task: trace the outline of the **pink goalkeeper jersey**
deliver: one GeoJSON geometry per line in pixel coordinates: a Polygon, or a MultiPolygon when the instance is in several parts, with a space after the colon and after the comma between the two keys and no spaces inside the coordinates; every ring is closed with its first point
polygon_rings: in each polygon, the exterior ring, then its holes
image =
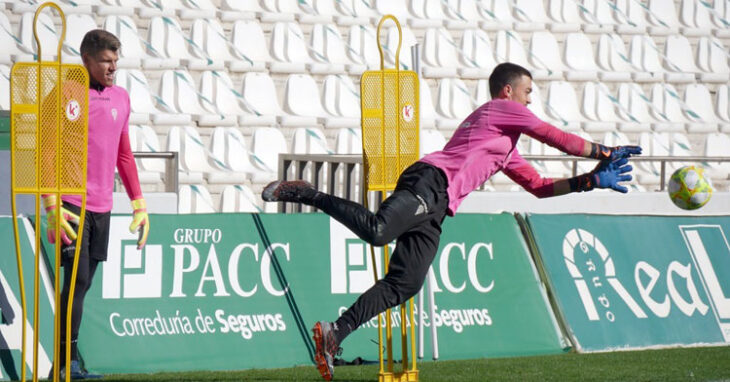
{"type": "Polygon", "coordinates": [[[564,152],[573,155],[580,155],[585,142],[582,138],[565,132],[539,119],[525,106],[517,102],[501,99],[497,99],[488,102],[478,108],[463,121],[443,150],[426,155],[421,161],[435,166],[443,170],[447,178],[449,202],[447,213],[453,216],[463,199],[498,171],[508,168],[510,177],[514,179],[531,178],[533,170],[519,154],[512,156],[520,136],[524,133],[564,152]]]}
{"type": "MultiPolygon", "coordinates": [[[[128,92],[123,88],[116,85],[98,90],[90,88],[89,93],[87,184],[87,210],[101,213],[111,211],[113,204],[113,193],[115,172],[119,151],[119,144],[122,134],[128,134],[128,121],[130,110],[130,102],[128,92]]],[[[64,202],[69,202],[77,206],[81,206],[81,197],[74,195],[63,196],[64,202]]]]}

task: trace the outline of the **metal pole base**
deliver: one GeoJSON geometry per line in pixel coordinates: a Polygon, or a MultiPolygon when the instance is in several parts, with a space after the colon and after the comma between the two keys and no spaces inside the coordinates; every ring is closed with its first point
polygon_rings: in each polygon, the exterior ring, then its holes
{"type": "Polygon", "coordinates": [[[418,370],[409,370],[402,372],[385,372],[379,373],[378,378],[379,382],[418,382],[418,370]]]}

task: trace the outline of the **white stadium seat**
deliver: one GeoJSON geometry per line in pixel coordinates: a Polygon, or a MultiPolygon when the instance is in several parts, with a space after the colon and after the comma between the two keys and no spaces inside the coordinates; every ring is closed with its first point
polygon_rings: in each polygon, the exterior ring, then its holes
{"type": "Polygon", "coordinates": [[[549,22],[543,3],[543,1],[523,0],[516,0],[512,2],[514,16],[515,16],[514,30],[518,32],[531,32],[539,30],[544,30],[549,22]]]}
{"type": "MultiPolygon", "coordinates": [[[[419,43],[412,31],[407,27],[402,27],[402,33],[399,59],[400,65],[400,69],[411,70],[412,66],[411,46],[419,43]]],[[[383,47],[383,52],[385,56],[385,61],[389,67],[394,67],[395,57],[399,39],[398,29],[394,26],[392,26],[387,29],[386,41],[383,47]]]]}
{"type": "Polygon", "coordinates": [[[678,18],[681,26],[680,30],[681,34],[688,37],[709,36],[712,30],[712,24],[710,14],[705,6],[701,5],[698,0],[681,0],[678,14],[678,18]]]}
{"type": "Polygon", "coordinates": [[[616,0],[615,4],[616,8],[615,14],[617,19],[616,32],[620,35],[624,35],[643,34],[647,33],[648,23],[646,16],[646,11],[643,7],[643,3],[632,0],[616,0]]]}
{"type": "Polygon", "coordinates": [[[321,64],[325,64],[331,66],[330,71],[336,73],[344,73],[346,70],[353,74],[361,74],[366,70],[366,66],[361,64],[357,65],[353,64],[346,56],[344,46],[344,42],[336,25],[332,24],[314,24],[312,28],[309,41],[310,50],[310,54],[314,61],[321,64]]]}
{"type": "Polygon", "coordinates": [[[632,67],[625,49],[625,46],[619,34],[607,33],[601,35],[598,41],[596,59],[598,65],[601,70],[599,77],[602,81],[609,82],[626,82],[631,81],[632,72],[640,71],[632,67]]]}
{"type": "MultiPolygon", "coordinates": [[[[474,97],[477,105],[481,105],[491,100],[491,97],[488,80],[486,79],[481,79],[477,81],[474,97]]],[[[533,84],[533,90],[537,87],[533,84]]]]}
{"type": "MultiPolygon", "coordinates": [[[[545,100],[542,96],[540,88],[537,83],[533,83],[532,90],[530,95],[531,103],[527,106],[533,114],[543,121],[556,125],[560,125],[560,122],[547,115],[545,112],[545,100]]],[[[487,86],[488,89],[488,83],[487,86]]]]}
{"type": "Polygon", "coordinates": [[[352,62],[366,65],[369,70],[380,70],[380,57],[378,51],[375,31],[372,26],[352,25],[349,29],[347,43],[347,54],[352,62]]]}
{"type": "Polygon", "coordinates": [[[332,152],[328,146],[326,138],[321,130],[317,128],[305,127],[300,128],[296,128],[294,132],[292,140],[291,153],[294,154],[331,154],[332,152]]]}
{"type": "MultiPolygon", "coordinates": [[[[128,130],[131,149],[134,152],[159,152],[159,143],[156,134],[152,128],[148,126],[130,125],[128,130]],[[146,135],[144,129],[151,131],[150,136],[146,135]]],[[[161,174],[165,169],[164,160],[160,159],[137,159],[138,177],[141,184],[151,184],[156,185],[162,182],[161,174]]]]}
{"type": "Polygon", "coordinates": [[[616,25],[616,19],[614,18],[613,11],[611,7],[612,4],[603,0],[584,0],[582,3],[582,9],[581,16],[583,17],[584,21],[583,29],[585,33],[594,34],[608,33],[613,31],[616,25]]]}
{"type": "Polygon", "coordinates": [[[514,32],[499,30],[496,35],[494,47],[494,51],[495,57],[498,63],[507,62],[511,62],[525,67],[530,69],[531,67],[527,59],[527,56],[523,41],[520,35],[514,32]]]}
{"type": "Polygon", "coordinates": [[[266,71],[267,64],[272,61],[268,48],[268,45],[262,29],[260,23],[254,20],[237,20],[233,26],[232,35],[232,41],[234,48],[234,52],[239,61],[232,65],[230,69],[233,71],[256,71],[261,72],[266,71]]]}
{"type": "Polygon", "coordinates": [[[224,188],[221,195],[219,212],[226,213],[236,212],[239,213],[260,213],[264,211],[260,206],[259,199],[248,186],[235,184],[237,185],[229,185],[224,188]]]}
{"type": "Polygon", "coordinates": [[[181,185],[178,194],[178,214],[196,214],[213,213],[217,212],[214,207],[212,198],[207,188],[201,184],[188,184],[184,185],[181,185]]]}
{"type": "Polygon", "coordinates": [[[704,36],[699,38],[696,49],[697,55],[697,64],[701,71],[699,75],[700,82],[707,83],[727,83],[730,79],[730,67],[728,64],[728,50],[718,38],[704,36]]]}
{"type": "Polygon", "coordinates": [[[612,99],[615,99],[606,85],[602,83],[590,82],[586,82],[584,86],[581,104],[581,110],[583,114],[587,119],[583,127],[586,132],[603,132],[616,130],[619,119],[615,112],[615,107],[612,99]]]}
{"type": "MultiPolygon", "coordinates": [[[[437,16],[445,16],[444,24],[448,29],[453,30],[472,28],[478,28],[480,20],[478,9],[478,4],[476,0],[443,0],[441,1],[443,13],[440,15],[435,12],[437,16]]],[[[434,0],[427,1],[431,3],[435,3],[434,0]]],[[[435,6],[431,5],[431,9],[435,6]]],[[[433,17],[429,14],[429,18],[433,17]]]]}
{"type": "MultiPolygon", "coordinates": [[[[56,56],[59,39],[58,33],[53,21],[47,12],[42,12],[38,18],[38,36],[41,46],[42,59],[48,61],[54,61],[56,56]]],[[[23,46],[27,47],[31,47],[33,54],[37,54],[38,50],[33,31],[34,12],[27,12],[22,14],[20,22],[20,29],[19,38],[23,46]]],[[[24,61],[34,61],[36,58],[30,59],[25,57],[24,61]]]]}
{"type": "Polygon", "coordinates": [[[148,31],[148,40],[153,48],[158,52],[162,52],[167,57],[178,59],[183,66],[190,70],[220,70],[224,68],[223,62],[217,62],[204,58],[200,58],[206,56],[201,47],[192,44],[175,17],[165,16],[155,16],[150,21],[148,31]]]}
{"type": "Polygon", "coordinates": [[[13,33],[13,29],[8,18],[4,12],[0,12],[0,64],[11,64],[18,61],[32,61],[32,52],[28,46],[23,45],[23,42],[13,33]]]}
{"type": "Polygon", "coordinates": [[[659,123],[655,125],[654,130],[657,132],[669,132],[686,131],[689,121],[684,112],[677,92],[673,85],[669,84],[656,84],[652,86],[651,97],[651,101],[654,106],[651,110],[651,114],[659,123]]]}
{"type": "Polygon", "coordinates": [[[420,156],[422,157],[433,152],[437,151],[442,150],[447,142],[443,134],[437,130],[433,129],[422,129],[420,136],[420,156]]]}
{"type": "Polygon", "coordinates": [[[235,22],[253,20],[264,12],[257,0],[221,0],[219,15],[222,22],[235,22]]]}
{"type": "Polygon", "coordinates": [[[342,15],[342,16],[336,18],[337,23],[343,25],[376,25],[380,18],[373,6],[370,0],[338,0],[335,5],[342,15]]]}
{"type": "Polygon", "coordinates": [[[80,50],[81,42],[86,33],[90,31],[98,28],[94,18],[87,14],[71,14],[67,16],[66,24],[67,28],[65,41],[64,41],[62,54],[64,62],[71,63],[81,64],[80,50]]]}
{"type": "Polygon", "coordinates": [[[649,21],[649,35],[664,35],[675,34],[679,32],[679,23],[674,0],[648,0],[648,4],[645,5],[648,7],[647,17],[649,21]]]}
{"type": "Polygon", "coordinates": [[[311,76],[304,74],[290,74],[286,81],[284,93],[283,109],[286,114],[277,120],[282,126],[291,127],[313,127],[318,125],[319,119],[323,119],[327,116],[322,107],[319,89],[315,81],[311,76]]]}
{"type": "Polygon", "coordinates": [[[720,122],[714,110],[712,99],[710,92],[704,84],[690,84],[685,87],[684,97],[683,99],[686,107],[683,111],[691,123],[687,126],[688,133],[710,133],[718,131],[718,125],[720,122]]]}
{"type": "Polygon", "coordinates": [[[180,3],[176,11],[177,15],[184,20],[215,19],[217,12],[217,8],[211,0],[178,0],[180,3]]]}
{"type": "Polygon", "coordinates": [[[514,19],[512,12],[511,0],[483,0],[477,3],[479,14],[484,20],[480,22],[480,27],[485,30],[491,31],[500,30],[509,30],[513,29],[514,19]]]}
{"type": "Polygon", "coordinates": [[[431,28],[427,29],[423,40],[423,45],[421,53],[423,59],[422,68],[422,72],[425,77],[433,78],[456,77],[458,64],[458,57],[456,44],[447,29],[442,28],[431,28]]]}
{"type": "Polygon", "coordinates": [[[551,31],[556,33],[578,32],[581,28],[582,21],[580,17],[577,5],[578,3],[572,0],[547,0],[547,12],[550,22],[547,27],[551,31]]]}
{"type": "MultiPolygon", "coordinates": [[[[312,64],[312,61],[307,51],[306,43],[304,39],[304,35],[298,24],[291,22],[277,22],[272,29],[270,40],[270,51],[274,60],[269,66],[269,70],[273,73],[305,73],[312,64]]],[[[317,68],[327,68],[327,65],[318,65],[317,68]]]]}
{"type": "Polygon", "coordinates": [[[362,155],[362,144],[361,129],[353,128],[340,128],[338,132],[335,145],[335,154],[353,154],[362,155]]]}
{"type": "Polygon", "coordinates": [[[256,169],[253,180],[255,182],[262,183],[276,179],[278,176],[279,160],[278,156],[282,153],[288,153],[287,143],[283,135],[279,129],[273,128],[257,128],[253,133],[251,146],[252,158],[254,159],[253,164],[256,169]]]}
{"type": "Polygon", "coordinates": [[[532,34],[529,44],[529,55],[528,59],[534,68],[531,72],[534,80],[540,81],[545,80],[560,80],[564,78],[564,72],[567,68],[561,59],[560,55],[560,51],[557,40],[551,32],[545,31],[537,31],[532,34]]]}
{"type": "Polygon", "coordinates": [[[621,83],[618,88],[617,100],[620,106],[616,108],[616,113],[619,118],[618,130],[622,133],[629,132],[637,132],[650,131],[656,122],[650,114],[649,109],[651,105],[639,84],[635,83],[621,83]]]}
{"type": "Polygon", "coordinates": [[[715,1],[711,12],[712,16],[711,19],[713,23],[714,28],[713,33],[715,37],[722,38],[730,38],[730,6],[727,2],[721,1],[715,1]]]}
{"type": "MultiPolygon", "coordinates": [[[[704,143],[704,150],[703,155],[707,156],[724,157],[730,158],[730,137],[728,134],[718,133],[710,133],[712,134],[707,134],[704,143]]],[[[721,179],[728,179],[730,176],[730,161],[724,162],[710,162],[708,167],[711,175],[721,179]]]]}
{"type": "Polygon", "coordinates": [[[420,119],[421,128],[432,128],[436,126],[437,114],[433,102],[432,93],[430,87],[424,78],[419,78],[419,97],[420,119]]]}
{"type": "Polygon", "coordinates": [[[714,105],[716,113],[719,118],[720,122],[720,131],[725,132],[730,132],[730,85],[726,84],[717,87],[716,92],[716,96],[714,105]]]}
{"type": "Polygon", "coordinates": [[[341,127],[350,127],[354,128],[360,126],[360,103],[359,90],[348,76],[340,75],[329,75],[324,80],[322,96],[324,109],[330,115],[338,119],[337,121],[330,121],[344,125],[341,127]]]}
{"type": "Polygon", "coordinates": [[[110,15],[106,17],[103,28],[118,37],[123,47],[120,51],[118,65],[119,68],[137,69],[141,68],[148,69],[171,69],[179,66],[179,59],[169,58],[164,51],[156,51],[146,40],[142,39],[140,34],[132,18],[126,15],[110,15]],[[143,49],[142,45],[146,45],[147,49],[143,49]]]}
{"type": "Polygon", "coordinates": [[[580,130],[582,123],[586,120],[580,115],[576,92],[572,85],[568,82],[564,81],[551,81],[548,86],[547,103],[546,101],[548,115],[553,119],[559,121],[559,127],[564,130],[571,131],[576,131],[580,130]]]}
{"type": "Polygon", "coordinates": [[[248,72],[243,77],[241,96],[244,109],[252,114],[239,117],[239,124],[243,126],[272,126],[276,124],[277,117],[284,115],[278,99],[275,85],[272,78],[266,73],[252,72],[248,72]]]}
{"type": "Polygon", "coordinates": [[[442,9],[442,0],[408,0],[408,7],[409,13],[412,17],[408,21],[408,25],[414,28],[421,28],[438,27],[451,20],[452,19],[446,20],[447,19],[442,9]]]}
{"type": "Polygon", "coordinates": [[[251,66],[244,62],[238,62],[245,60],[233,56],[230,47],[233,46],[226,37],[224,30],[220,23],[215,19],[198,19],[193,22],[191,29],[191,39],[201,50],[193,50],[196,57],[204,59],[209,59],[213,61],[213,66],[218,68],[227,67],[234,71],[245,71],[251,66]]]}
{"type": "Polygon", "coordinates": [[[161,99],[168,105],[182,114],[187,114],[201,126],[229,126],[235,124],[235,116],[227,115],[219,111],[211,99],[205,97],[197,91],[195,82],[189,73],[184,70],[168,70],[163,72],[159,85],[159,94],[161,99]]]}
{"type": "Polygon", "coordinates": [[[131,108],[130,123],[135,124],[146,124],[151,122],[156,125],[168,125],[185,124],[190,123],[191,119],[190,114],[179,113],[175,107],[167,104],[164,100],[152,92],[148,83],[146,77],[142,71],[133,69],[121,69],[116,71],[115,80],[116,84],[125,88],[130,96],[130,104],[131,108]],[[160,105],[159,108],[155,105],[160,105]]]}
{"type": "Polygon", "coordinates": [[[598,79],[598,73],[599,69],[594,58],[593,48],[590,40],[586,34],[577,32],[568,34],[565,38],[563,58],[567,66],[570,70],[566,72],[565,76],[568,81],[594,81],[598,79]]]}
{"type": "Polygon", "coordinates": [[[647,35],[634,35],[631,40],[629,48],[629,59],[633,67],[641,71],[632,74],[633,80],[637,82],[662,82],[665,71],[662,66],[659,57],[659,51],[653,39],[647,35]]]}
{"type": "Polygon", "coordinates": [[[690,83],[695,81],[695,75],[700,71],[695,64],[694,59],[694,55],[689,41],[684,35],[669,35],[666,39],[664,51],[664,66],[667,72],[665,76],[665,81],[673,83],[690,83]]]}
{"type": "Polygon", "coordinates": [[[275,118],[270,118],[266,123],[246,108],[243,96],[235,89],[232,81],[226,72],[210,71],[206,71],[201,74],[200,85],[200,90],[201,98],[210,100],[215,107],[216,111],[227,117],[225,124],[211,123],[216,126],[232,125],[237,119],[241,125],[245,125],[252,119],[256,119],[258,123],[265,124],[274,124],[275,118]]]}
{"type": "Polygon", "coordinates": [[[444,78],[439,81],[436,111],[442,118],[437,120],[437,127],[451,130],[456,129],[463,120],[470,114],[474,107],[470,93],[464,82],[460,79],[456,78],[444,78]]]}
{"type": "Polygon", "coordinates": [[[459,75],[464,78],[473,78],[486,79],[497,64],[494,57],[492,45],[486,32],[479,29],[466,29],[463,32],[459,47],[460,52],[458,56],[461,66],[459,69],[459,75]]]}

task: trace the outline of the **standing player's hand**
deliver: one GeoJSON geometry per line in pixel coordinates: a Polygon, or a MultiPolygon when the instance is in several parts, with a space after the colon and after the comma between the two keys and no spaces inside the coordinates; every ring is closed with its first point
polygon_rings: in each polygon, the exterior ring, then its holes
{"type": "Polygon", "coordinates": [[[595,187],[600,188],[609,188],[626,194],[629,190],[624,186],[619,184],[619,182],[630,181],[633,177],[628,173],[632,170],[632,166],[628,164],[628,157],[624,157],[616,160],[602,160],[591,173],[593,175],[595,187]]]}
{"type": "Polygon", "coordinates": [[[631,156],[636,155],[640,155],[642,152],[642,147],[635,145],[627,145],[623,146],[616,146],[611,149],[611,154],[610,159],[613,161],[625,158],[629,158],[631,156]]]}
{"type": "Polygon", "coordinates": [[[56,232],[56,223],[57,215],[60,209],[60,216],[59,225],[61,229],[60,236],[63,243],[67,245],[71,244],[72,240],[76,240],[77,236],[75,231],[69,223],[70,222],[78,226],[79,222],[79,216],[62,207],[62,202],[58,202],[55,195],[47,195],[42,197],[43,202],[46,210],[48,226],[47,229],[47,238],[51,244],[55,244],[56,232]]]}
{"type": "Polygon", "coordinates": [[[140,250],[145,246],[149,231],[149,218],[146,207],[146,202],[142,197],[131,201],[134,212],[133,213],[133,220],[129,227],[131,233],[139,232],[139,236],[137,244],[137,249],[140,250]]]}

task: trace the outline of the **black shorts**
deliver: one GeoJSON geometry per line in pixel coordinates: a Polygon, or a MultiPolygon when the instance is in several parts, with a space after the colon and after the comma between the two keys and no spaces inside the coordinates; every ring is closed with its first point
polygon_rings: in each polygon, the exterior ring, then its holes
{"type": "MultiPolygon", "coordinates": [[[[111,212],[99,213],[86,210],[85,214],[84,229],[81,247],[79,256],[88,256],[99,261],[105,261],[107,258],[107,253],[109,237],[109,232],[111,212]]],[[[70,245],[62,245],[61,251],[64,258],[73,258],[75,251],[75,242],[70,245]]],[[[72,212],[78,215],[81,208],[67,202],[63,207],[72,212]]],[[[77,225],[69,222],[73,228],[78,233],[78,229],[77,225]]]]}

